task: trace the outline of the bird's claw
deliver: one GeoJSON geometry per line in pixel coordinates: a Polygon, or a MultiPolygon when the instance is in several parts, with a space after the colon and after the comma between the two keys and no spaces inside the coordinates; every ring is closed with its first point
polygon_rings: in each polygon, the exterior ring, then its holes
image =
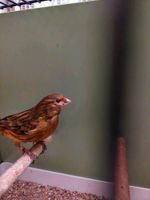
{"type": "Polygon", "coordinates": [[[35,154],[28,150],[26,150],[25,154],[29,156],[33,161],[33,164],[36,159],[37,157],[35,154]]]}
{"type": "Polygon", "coordinates": [[[22,153],[27,155],[33,160],[35,160],[37,157],[35,154],[25,148],[26,147],[20,146],[19,148],[22,153]]]}
{"type": "Polygon", "coordinates": [[[43,154],[47,149],[47,147],[43,141],[40,141],[36,144],[41,144],[42,146],[42,150],[41,154],[43,154]]]}

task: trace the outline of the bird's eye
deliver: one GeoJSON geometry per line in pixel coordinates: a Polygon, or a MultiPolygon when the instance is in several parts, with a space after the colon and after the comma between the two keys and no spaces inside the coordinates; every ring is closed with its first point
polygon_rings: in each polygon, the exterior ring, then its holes
{"type": "Polygon", "coordinates": [[[60,99],[56,99],[56,101],[58,104],[61,100],[60,99]]]}

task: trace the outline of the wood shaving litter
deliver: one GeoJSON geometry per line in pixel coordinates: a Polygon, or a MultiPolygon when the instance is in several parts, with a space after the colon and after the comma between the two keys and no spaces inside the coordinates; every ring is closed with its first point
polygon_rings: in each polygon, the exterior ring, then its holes
{"type": "Polygon", "coordinates": [[[76,192],[77,191],[71,191],[63,189],[57,187],[53,187],[48,185],[46,186],[31,182],[26,182],[21,180],[17,180],[11,187],[0,199],[1,200],[106,200],[106,198],[97,196],[92,194],[76,192]]]}

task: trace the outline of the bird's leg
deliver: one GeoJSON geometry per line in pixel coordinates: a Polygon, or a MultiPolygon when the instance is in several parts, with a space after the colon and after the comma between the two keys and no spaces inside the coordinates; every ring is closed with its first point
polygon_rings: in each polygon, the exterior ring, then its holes
{"type": "Polygon", "coordinates": [[[43,141],[39,141],[38,143],[37,141],[37,144],[41,144],[42,145],[42,149],[43,149],[41,153],[42,154],[47,150],[47,146],[46,145],[43,141]]]}
{"type": "Polygon", "coordinates": [[[19,144],[21,143],[16,143],[16,145],[23,154],[27,154],[32,160],[34,160],[38,157],[36,155],[24,147],[19,144]]]}
{"type": "Polygon", "coordinates": [[[20,145],[21,144],[16,142],[15,144],[19,149],[21,152],[22,153],[24,153],[28,150],[26,148],[20,145]]]}

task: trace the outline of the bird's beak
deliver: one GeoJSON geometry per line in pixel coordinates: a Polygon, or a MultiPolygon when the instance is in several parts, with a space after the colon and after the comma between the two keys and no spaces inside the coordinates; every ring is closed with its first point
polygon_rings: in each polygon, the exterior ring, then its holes
{"type": "Polygon", "coordinates": [[[65,106],[71,103],[71,100],[67,98],[65,98],[64,101],[65,106]]]}

